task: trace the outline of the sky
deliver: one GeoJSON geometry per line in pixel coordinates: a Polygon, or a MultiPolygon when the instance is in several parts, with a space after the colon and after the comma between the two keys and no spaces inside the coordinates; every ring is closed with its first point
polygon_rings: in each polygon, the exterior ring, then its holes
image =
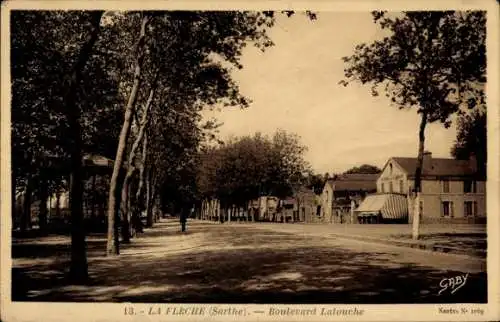
{"type": "MultiPolygon", "coordinates": [[[[271,134],[280,129],[298,134],[303,144],[309,149],[304,156],[316,173],[337,173],[362,164],[371,164],[382,167],[391,156],[417,157],[419,117],[415,110],[401,110],[391,105],[385,96],[372,97],[370,86],[353,83],[347,87],[337,84],[344,77],[344,63],[340,57],[352,55],[356,44],[370,42],[383,36],[378,26],[374,24],[370,12],[321,12],[316,21],[309,21],[303,14],[290,18],[280,17],[269,34],[276,45],[263,53],[251,46],[245,48],[241,61],[244,68],[233,72],[234,79],[239,83],[241,93],[253,101],[248,109],[226,108],[221,111],[205,111],[205,118],[214,117],[224,123],[219,130],[219,137],[224,140],[230,136],[239,136],[259,132],[271,134]]],[[[450,150],[456,135],[455,122],[449,130],[437,123],[428,125],[426,131],[426,148],[435,157],[450,157],[450,150]]]]}

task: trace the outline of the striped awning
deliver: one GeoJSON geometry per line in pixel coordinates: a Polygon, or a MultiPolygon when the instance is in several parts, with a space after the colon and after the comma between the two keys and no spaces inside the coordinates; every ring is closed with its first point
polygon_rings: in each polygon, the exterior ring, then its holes
{"type": "Polygon", "coordinates": [[[383,219],[400,219],[408,217],[408,205],[406,196],[398,194],[375,194],[373,195],[368,195],[363,201],[360,205],[355,211],[361,216],[381,213],[383,219]]]}

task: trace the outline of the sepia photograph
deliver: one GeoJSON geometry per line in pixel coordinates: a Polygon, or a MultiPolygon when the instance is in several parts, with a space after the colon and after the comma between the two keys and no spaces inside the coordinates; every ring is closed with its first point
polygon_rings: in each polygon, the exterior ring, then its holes
{"type": "MultiPolygon", "coordinates": [[[[9,69],[3,69],[2,89],[8,88],[9,100],[2,99],[2,155],[9,167],[2,166],[2,212],[2,287],[11,290],[1,301],[14,304],[123,303],[114,319],[157,318],[289,319],[361,319],[364,304],[433,304],[440,319],[483,319],[499,312],[485,309],[491,298],[491,252],[498,256],[498,243],[491,244],[488,231],[498,232],[498,209],[491,208],[490,197],[498,202],[498,187],[490,193],[491,179],[498,186],[497,167],[499,155],[490,155],[491,139],[498,143],[498,98],[492,107],[490,79],[488,8],[425,10],[378,10],[252,9],[187,8],[183,9],[110,7],[96,8],[16,8],[2,7],[2,29],[8,29],[8,51],[1,53],[9,69]],[[467,304],[466,308],[445,305],[467,304]]],[[[5,321],[25,321],[14,314],[2,316],[5,321]]]]}

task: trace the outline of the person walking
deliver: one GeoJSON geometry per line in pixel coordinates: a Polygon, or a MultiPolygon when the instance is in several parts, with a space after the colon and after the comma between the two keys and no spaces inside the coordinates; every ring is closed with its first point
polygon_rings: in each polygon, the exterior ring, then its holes
{"type": "Polygon", "coordinates": [[[183,209],[180,214],[180,220],[181,228],[181,232],[185,232],[186,231],[186,227],[187,217],[186,211],[187,210],[183,209]]]}

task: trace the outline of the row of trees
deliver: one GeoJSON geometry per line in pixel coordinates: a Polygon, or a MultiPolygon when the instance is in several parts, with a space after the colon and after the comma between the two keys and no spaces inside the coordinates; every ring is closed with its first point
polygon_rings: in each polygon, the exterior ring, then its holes
{"type": "Polygon", "coordinates": [[[258,133],[252,136],[246,136],[232,139],[220,146],[207,147],[200,155],[199,171],[197,177],[197,187],[202,198],[215,198],[219,199],[223,207],[235,205],[241,207],[251,200],[263,195],[271,195],[281,197],[292,195],[300,186],[304,184],[310,169],[304,158],[306,147],[301,144],[298,136],[279,130],[271,138],[258,133]]]}
{"type": "MultiPolygon", "coordinates": [[[[308,175],[308,167],[303,158],[304,148],[295,135],[280,131],[271,138],[259,135],[234,139],[222,146],[209,147],[206,143],[213,138],[214,122],[203,123],[200,112],[207,106],[249,106],[249,100],[241,94],[232,77],[232,70],[242,68],[240,57],[245,46],[252,44],[263,50],[274,44],[266,32],[275,24],[275,12],[142,11],[138,12],[109,12],[97,11],[13,11],[11,15],[12,139],[12,190],[25,192],[25,212],[29,211],[30,197],[34,192],[43,201],[52,193],[66,189],[70,190],[72,237],[71,275],[76,282],[86,280],[87,270],[82,206],[84,173],[82,169],[83,154],[99,154],[114,160],[107,198],[108,255],[119,254],[120,231],[124,242],[129,241],[131,228],[142,210],[146,212],[148,225],[154,224],[153,205],[162,196],[184,196],[185,203],[201,197],[217,197],[224,201],[238,203],[264,193],[287,195],[304,182],[317,190],[321,185],[320,177],[308,175]],[[244,171],[236,171],[242,163],[244,171]]],[[[346,58],[346,85],[353,80],[373,84],[374,96],[383,91],[398,108],[415,108],[421,116],[419,154],[415,188],[418,193],[426,124],[439,121],[448,127],[452,114],[463,113],[464,106],[473,109],[484,104],[485,60],[485,12],[408,12],[395,17],[382,12],[375,12],[373,20],[392,35],[371,44],[359,44],[352,56],[346,58]]],[[[462,144],[468,135],[462,135],[454,150],[458,158],[475,144],[462,144]]],[[[482,117],[463,118],[460,134],[475,131],[471,120],[482,117]]],[[[47,215],[40,213],[41,228],[47,215]]],[[[315,14],[307,13],[314,20],[315,14]]]]}
{"type": "MultiPolygon", "coordinates": [[[[231,77],[233,68],[242,68],[240,59],[243,48],[251,43],[262,50],[273,45],[266,31],[275,24],[276,12],[143,11],[135,12],[94,11],[12,11],[11,16],[12,133],[12,190],[25,192],[25,223],[29,212],[32,194],[36,193],[44,206],[47,195],[64,190],[70,190],[72,241],[70,277],[76,282],[86,281],[87,267],[82,206],[84,179],[82,159],[85,154],[99,154],[114,160],[107,201],[108,255],[119,254],[120,231],[124,242],[130,241],[131,223],[136,223],[139,212],[146,211],[149,225],[153,223],[152,206],[159,197],[173,188],[182,195],[183,185],[176,187],[175,182],[183,182],[192,177],[200,147],[210,139],[216,124],[202,121],[200,112],[206,106],[230,106],[247,107],[249,103],[231,77]]],[[[46,220],[40,213],[41,227],[46,220]]],[[[315,19],[315,15],[307,12],[309,19],[315,19]]],[[[283,12],[289,17],[294,12],[283,12]]],[[[22,219],[21,228],[26,226],[22,219]]]]}

